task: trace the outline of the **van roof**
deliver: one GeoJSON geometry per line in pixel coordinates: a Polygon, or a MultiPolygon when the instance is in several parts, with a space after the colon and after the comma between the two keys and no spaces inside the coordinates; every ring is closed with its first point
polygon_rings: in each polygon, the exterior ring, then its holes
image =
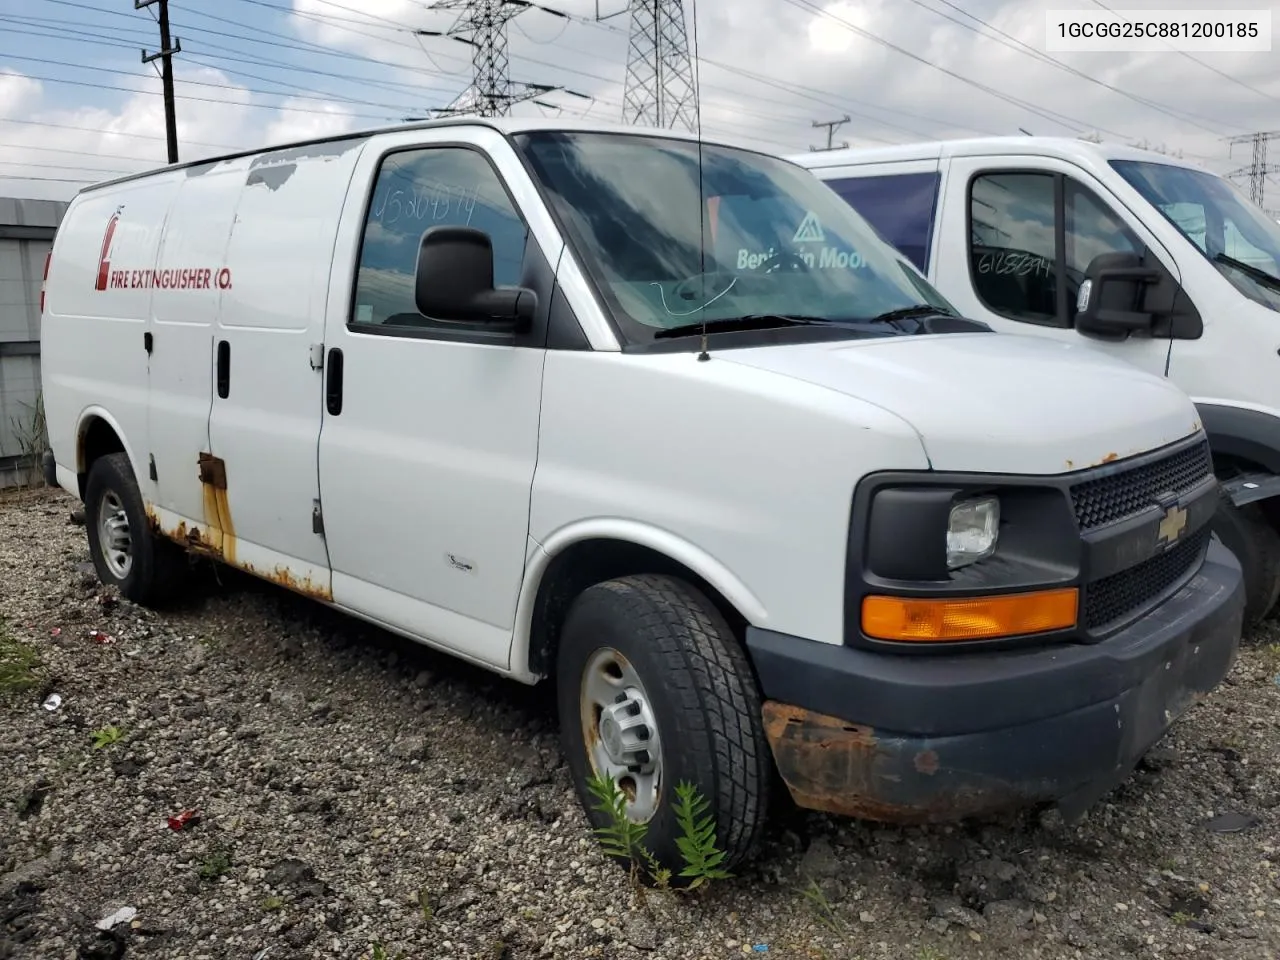
{"type": "Polygon", "coordinates": [[[991,136],[987,137],[939,140],[870,148],[849,148],[796,155],[787,158],[810,169],[847,165],[963,157],[1004,156],[1013,155],[1049,157],[1076,162],[1083,165],[1120,159],[1157,162],[1197,169],[1203,169],[1192,162],[1141,148],[1112,143],[1096,143],[1076,138],[1038,136],[991,136]]]}
{"type": "Polygon", "coordinates": [[[275,144],[217,155],[206,156],[195,160],[162,166],[124,176],[98,182],[80,189],[81,194],[167,172],[316,145],[371,138],[382,134],[445,127],[485,126],[507,136],[536,131],[623,133],[637,135],[656,135],[664,137],[740,148],[759,153],[764,151],[746,147],[727,139],[703,136],[680,130],[606,122],[563,119],[461,116],[435,120],[413,121],[379,127],[356,130],[341,134],[275,144]]]}

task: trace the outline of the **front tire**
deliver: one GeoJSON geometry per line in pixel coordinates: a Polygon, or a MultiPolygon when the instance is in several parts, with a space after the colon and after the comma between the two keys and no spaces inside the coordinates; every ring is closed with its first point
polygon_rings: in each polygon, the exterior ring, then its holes
{"type": "Polygon", "coordinates": [[[128,457],[123,453],[114,453],[99,458],[91,466],[85,486],[85,518],[92,560],[100,580],[105,584],[113,586],[128,600],[144,605],[155,605],[174,585],[180,559],[178,548],[158,538],[151,532],[140,491],[128,457]]]}
{"type": "Polygon", "coordinates": [[[1234,505],[1226,494],[1222,492],[1213,528],[1225,546],[1235,555],[1242,567],[1246,593],[1245,624],[1250,627],[1261,622],[1274,607],[1280,596],[1280,536],[1259,503],[1247,504],[1241,507],[1234,505]]]}
{"type": "Polygon", "coordinates": [[[572,603],[563,628],[557,660],[558,702],[562,739],[575,786],[593,828],[608,824],[587,784],[592,775],[611,774],[627,798],[628,818],[648,824],[644,845],[679,885],[683,863],[676,840],[681,835],[674,811],[677,784],[687,781],[695,786],[715,820],[717,848],[726,853],[721,868],[731,869],[753,855],[767,818],[771,778],[770,754],[763,732],[759,694],[745,654],[722,615],[707,598],[684,582],[666,576],[638,575],[590,586],[572,603]]]}

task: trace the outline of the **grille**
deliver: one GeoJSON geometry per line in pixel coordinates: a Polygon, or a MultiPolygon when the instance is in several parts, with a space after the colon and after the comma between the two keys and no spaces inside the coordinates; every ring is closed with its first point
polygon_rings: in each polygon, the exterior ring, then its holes
{"type": "Polygon", "coordinates": [[[1084,605],[1084,621],[1086,629],[1092,631],[1114,623],[1137,610],[1172,587],[1198,563],[1211,535],[1211,529],[1206,526],[1174,548],[1128,569],[1101,579],[1089,585],[1084,605]]]}
{"type": "Polygon", "coordinates": [[[1212,473],[1212,466],[1208,443],[1204,441],[1156,461],[1140,465],[1129,470],[1084,481],[1073,486],[1070,491],[1076,519],[1082,532],[1131,516],[1152,505],[1160,494],[1187,492],[1212,473]]]}

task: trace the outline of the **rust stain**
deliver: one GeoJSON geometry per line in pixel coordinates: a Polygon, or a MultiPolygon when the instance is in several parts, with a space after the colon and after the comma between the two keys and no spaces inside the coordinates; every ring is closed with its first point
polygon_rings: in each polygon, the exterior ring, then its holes
{"type": "Polygon", "coordinates": [[[914,765],[916,770],[921,773],[930,776],[936,773],[940,766],[938,754],[931,749],[918,752],[914,759],[914,765]]]}
{"type": "Polygon", "coordinates": [[[1098,465],[1109,463],[1119,459],[1119,454],[1115,452],[1110,452],[1099,461],[1098,460],[1098,465]]]}
{"type": "Polygon", "coordinates": [[[148,522],[154,531],[174,541],[194,553],[216,559],[296,593],[330,603],[333,599],[330,585],[314,583],[310,576],[300,577],[284,565],[277,565],[270,570],[262,570],[249,563],[239,561],[237,555],[237,539],[228,498],[225,465],[222,460],[202,452],[199,457],[199,474],[202,492],[204,528],[181,521],[172,529],[165,529],[152,506],[146,505],[148,522]]]}
{"type": "Polygon", "coordinates": [[[893,738],[882,738],[874,729],[775,701],[766,701],[762,708],[763,723],[778,771],[796,803],[801,807],[833,814],[902,825],[914,825],[952,821],[980,813],[998,812],[1023,805],[1015,785],[996,781],[975,785],[967,785],[939,794],[935,786],[911,783],[913,774],[934,777],[943,767],[937,752],[927,749],[912,755],[901,751],[893,738]],[[901,802],[892,798],[910,795],[918,785],[919,802],[901,802]]]}
{"type": "Polygon", "coordinates": [[[261,570],[248,563],[239,564],[241,569],[250,574],[271,582],[286,589],[308,597],[326,602],[332,601],[332,591],[328,585],[314,583],[309,576],[300,578],[286,566],[277,565],[270,571],[261,570]]]}
{"type": "Polygon", "coordinates": [[[1074,462],[1070,459],[1065,460],[1066,465],[1066,469],[1070,470],[1074,468],[1074,462]]]}

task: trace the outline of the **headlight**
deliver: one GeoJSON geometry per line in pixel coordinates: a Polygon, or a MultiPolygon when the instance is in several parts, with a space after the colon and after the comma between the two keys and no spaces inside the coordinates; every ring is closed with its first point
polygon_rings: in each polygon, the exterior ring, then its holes
{"type": "Polygon", "coordinates": [[[946,542],[948,567],[955,569],[989,557],[994,552],[998,538],[999,516],[999,500],[993,496],[963,500],[953,505],[950,511],[946,542]]]}

